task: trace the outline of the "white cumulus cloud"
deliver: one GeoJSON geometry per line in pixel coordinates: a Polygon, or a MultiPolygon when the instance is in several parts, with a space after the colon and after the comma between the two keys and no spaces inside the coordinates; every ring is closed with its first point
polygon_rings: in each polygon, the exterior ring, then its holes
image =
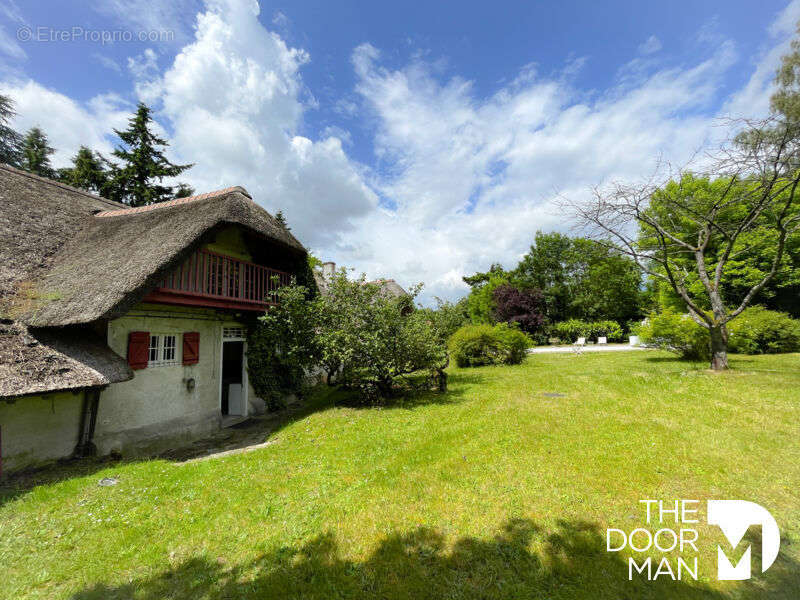
{"type": "MultiPolygon", "coordinates": [[[[304,49],[290,47],[280,35],[261,24],[256,0],[208,0],[190,22],[165,1],[138,0],[107,4],[117,19],[156,28],[161,20],[182,28],[187,38],[172,56],[148,50],[128,61],[134,94],[151,104],[159,124],[172,144],[169,154],[175,161],[196,163],[181,177],[200,192],[241,184],[269,211],[283,210],[295,234],[318,255],[377,277],[395,277],[403,286],[423,281],[427,284],[426,298],[436,295],[452,298],[466,292],[461,277],[498,261],[512,267],[528,247],[536,230],[569,229],[553,203],[559,195],[578,196],[609,179],[637,179],[650,173],[659,157],[680,164],[725,132],[718,126],[721,115],[766,112],[773,74],[800,14],[800,0],[794,2],[776,17],[763,50],[756,57],[738,57],[734,43],[716,36],[688,65],[665,67],[657,37],[647,39],[606,90],[585,91],[574,88],[574,73],[588,58],[575,59],[559,73],[543,76],[530,64],[488,96],[478,94],[468,75],[445,77],[442,63],[416,51],[404,66],[387,67],[377,46],[365,43],[352,51],[356,88],[344,91],[329,111],[345,120],[313,136],[304,125],[305,114],[319,105],[301,77],[310,57],[304,49]],[[364,166],[349,156],[350,128],[360,123],[372,145],[375,160],[364,166]],[[737,91],[725,88],[725,77],[733,68],[750,70],[749,81],[737,91]],[[149,7],[152,13],[130,16],[149,7]]],[[[15,124],[20,129],[40,124],[59,150],[55,164],[61,167],[82,143],[108,153],[112,127],[121,128],[133,106],[108,93],[83,104],[33,81],[15,78],[0,85],[15,100],[19,114],[15,124]]]]}
{"type": "Polygon", "coordinates": [[[316,140],[299,135],[306,103],[310,97],[300,77],[300,69],[310,58],[305,51],[287,46],[278,35],[265,29],[258,20],[259,7],[256,3],[214,2],[197,19],[195,40],[181,50],[163,76],[142,86],[148,101],[158,101],[172,128],[173,149],[182,161],[198,164],[184,177],[199,191],[236,183],[245,186],[257,201],[272,211],[283,210],[295,233],[311,248],[329,245],[354,228],[354,219],[373,210],[378,199],[364,182],[358,166],[352,163],[343,150],[340,138],[332,135],[316,140]]]}

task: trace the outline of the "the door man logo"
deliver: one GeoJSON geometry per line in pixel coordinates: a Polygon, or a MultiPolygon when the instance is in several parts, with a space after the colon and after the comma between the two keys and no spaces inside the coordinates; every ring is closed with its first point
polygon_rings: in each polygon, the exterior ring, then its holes
{"type": "MultiPolygon", "coordinates": [[[[699,500],[684,499],[667,502],[659,500],[640,500],[645,506],[646,523],[653,528],[638,527],[629,532],[612,528],[607,529],[607,552],[617,552],[627,549],[634,553],[650,553],[655,550],[661,554],[660,560],[646,554],[642,559],[631,555],[628,559],[629,579],[633,579],[634,571],[650,580],[666,577],[681,580],[685,574],[696,580],[698,576],[698,565],[700,554],[699,531],[694,527],[700,520],[699,500]]],[[[739,548],[749,528],[754,525],[761,527],[761,570],[765,573],[777,557],[780,545],[780,533],[777,523],[768,511],[756,503],[738,500],[708,500],[707,505],[707,520],[710,525],[718,526],[733,551],[739,548]]],[[[744,580],[751,578],[751,546],[748,542],[740,560],[734,566],[722,546],[717,546],[717,579],[722,580],[744,580]]]]}
{"type": "MultiPolygon", "coordinates": [[[[768,511],[756,503],[738,500],[709,500],[707,506],[709,524],[718,525],[733,548],[737,547],[751,525],[762,525],[762,573],[772,565],[778,554],[780,545],[780,533],[777,523],[768,511]]],[[[749,579],[751,575],[751,547],[749,544],[741,559],[734,567],[731,563],[721,547],[717,546],[719,580],[742,580],[749,579]]]]}

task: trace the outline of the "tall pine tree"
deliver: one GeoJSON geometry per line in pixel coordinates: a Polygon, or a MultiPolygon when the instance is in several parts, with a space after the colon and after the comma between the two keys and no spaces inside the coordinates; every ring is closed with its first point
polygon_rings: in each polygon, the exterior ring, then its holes
{"type": "MultiPolygon", "coordinates": [[[[164,178],[176,177],[192,166],[192,164],[178,165],[171,163],[164,155],[164,150],[168,145],[167,141],[159,137],[150,130],[152,120],[149,107],[139,102],[136,113],[130,118],[128,128],[124,131],[114,130],[124,144],[113,150],[113,155],[122,163],[114,169],[113,178],[109,187],[109,194],[111,198],[133,206],[143,206],[172,199],[175,195],[175,187],[161,184],[164,178]]],[[[186,187],[178,185],[179,191],[185,192],[186,187]]]]}
{"type": "Polygon", "coordinates": [[[50,146],[47,137],[40,128],[37,126],[31,128],[27,133],[22,143],[21,154],[21,167],[28,171],[44,177],[53,178],[57,175],[50,162],[50,156],[54,153],[54,149],[50,146]]]}
{"type": "Polygon", "coordinates": [[[278,210],[275,215],[275,219],[280,226],[287,231],[291,231],[291,228],[289,227],[282,210],[278,210]]]}
{"type": "Polygon", "coordinates": [[[20,155],[21,137],[15,130],[10,127],[10,123],[15,114],[13,101],[7,96],[0,94],[0,161],[7,164],[17,167],[20,165],[20,155]]]}
{"type": "Polygon", "coordinates": [[[110,179],[105,160],[99,153],[94,152],[86,146],[81,146],[76,154],[72,159],[72,167],[61,169],[59,173],[59,178],[69,185],[102,195],[106,193],[110,179]]]}

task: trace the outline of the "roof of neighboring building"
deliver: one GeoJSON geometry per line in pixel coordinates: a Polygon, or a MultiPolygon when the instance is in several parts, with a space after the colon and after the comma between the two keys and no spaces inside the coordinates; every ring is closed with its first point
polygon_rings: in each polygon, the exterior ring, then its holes
{"type": "Polygon", "coordinates": [[[133,374],[125,360],[112,351],[98,336],[86,327],[67,328],[30,329],[18,322],[2,321],[0,325],[0,398],[12,397],[56,391],[101,386],[131,379],[133,374]]]}
{"type": "Polygon", "coordinates": [[[292,234],[252,200],[243,188],[235,187],[149,206],[130,208],[59,183],[0,164],[0,314],[36,327],[74,325],[121,316],[133,306],[187,255],[201,245],[210,233],[229,225],[238,225],[289,250],[304,253],[305,249],[292,234]]]}
{"type": "MultiPolygon", "coordinates": [[[[393,279],[380,279],[366,282],[366,284],[377,285],[380,287],[380,293],[384,296],[397,298],[409,295],[408,292],[393,279]]],[[[316,285],[321,294],[326,294],[328,290],[328,281],[325,274],[320,269],[315,269],[313,273],[316,285]]]]}
{"type": "Polygon", "coordinates": [[[367,283],[379,285],[381,289],[381,293],[386,296],[400,298],[398,297],[406,296],[409,294],[393,279],[378,279],[367,283]]]}

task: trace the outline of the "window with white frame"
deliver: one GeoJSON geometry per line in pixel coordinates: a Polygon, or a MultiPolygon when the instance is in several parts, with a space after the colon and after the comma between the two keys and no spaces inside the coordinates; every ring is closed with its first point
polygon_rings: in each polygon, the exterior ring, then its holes
{"type": "Polygon", "coordinates": [[[180,360],[177,341],[178,336],[175,334],[151,334],[150,338],[148,358],[148,367],[171,366],[180,364],[180,360]]]}

